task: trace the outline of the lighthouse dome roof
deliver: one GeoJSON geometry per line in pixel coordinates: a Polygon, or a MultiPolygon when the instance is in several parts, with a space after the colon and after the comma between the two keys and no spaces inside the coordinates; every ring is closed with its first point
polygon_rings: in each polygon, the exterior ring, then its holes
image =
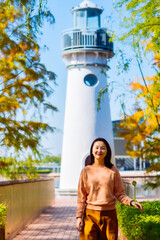
{"type": "Polygon", "coordinates": [[[92,9],[96,9],[101,12],[103,11],[103,10],[102,6],[101,8],[99,7],[94,3],[89,0],[84,0],[84,1],[79,4],[79,5],[72,9],[73,12],[81,9],[86,9],[91,8],[92,9]]]}

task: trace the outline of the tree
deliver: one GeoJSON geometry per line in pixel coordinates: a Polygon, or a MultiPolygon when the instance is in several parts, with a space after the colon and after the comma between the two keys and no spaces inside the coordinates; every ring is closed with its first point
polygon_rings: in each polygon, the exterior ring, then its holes
{"type": "Polygon", "coordinates": [[[53,156],[47,155],[42,159],[41,158],[40,163],[50,163],[54,162],[60,164],[61,162],[61,156],[53,156]]]}
{"type": "MultiPolygon", "coordinates": [[[[143,107],[138,106],[138,103],[136,104],[135,111],[132,115],[126,115],[125,119],[121,122],[119,126],[124,131],[119,132],[119,136],[124,137],[127,143],[126,144],[127,152],[130,156],[135,157],[141,158],[142,160],[146,160],[150,162],[151,166],[147,170],[148,173],[153,171],[160,172],[160,111],[159,113],[160,107],[160,79],[158,75],[147,78],[145,78],[145,84],[137,83],[133,82],[131,85],[132,87],[132,91],[136,92],[137,100],[143,100],[144,104],[143,107]],[[137,148],[133,148],[134,145],[137,148]]],[[[157,173],[156,181],[152,183],[148,183],[146,186],[156,187],[160,185],[160,175],[157,173]]]]}
{"type": "Polygon", "coordinates": [[[120,0],[115,2],[115,8],[120,12],[121,16],[121,20],[120,25],[121,23],[121,28],[125,29],[125,31],[122,31],[122,36],[119,36],[120,40],[131,39],[132,44],[134,44],[135,43],[138,47],[138,43],[142,44],[146,47],[145,51],[148,51],[152,45],[152,50],[154,53],[158,53],[160,48],[160,39],[159,41],[160,30],[159,28],[160,24],[159,5],[159,1],[157,0],[120,0]],[[121,14],[123,11],[123,15],[121,14]]]}
{"type": "Polygon", "coordinates": [[[48,109],[55,111],[58,109],[49,102],[48,103],[48,98],[53,91],[53,85],[55,82],[55,74],[52,72],[47,70],[44,64],[41,63],[40,54],[40,47],[38,43],[38,37],[42,34],[40,30],[46,18],[51,24],[54,23],[54,17],[45,7],[46,0],[39,0],[37,7],[36,4],[37,1],[21,0],[0,0],[0,142],[0,146],[12,147],[17,151],[30,148],[33,153],[38,153],[38,148],[40,143],[41,135],[47,131],[52,131],[55,129],[42,121],[42,110],[46,111],[48,109]],[[35,114],[32,116],[31,111],[35,114]]]}
{"type": "Polygon", "coordinates": [[[34,179],[39,178],[39,175],[37,167],[38,163],[39,163],[38,160],[34,160],[31,156],[32,155],[28,155],[25,159],[26,160],[17,160],[17,158],[15,157],[7,157],[9,158],[4,157],[0,157],[0,162],[1,166],[0,170],[0,174],[8,180],[17,180],[26,178],[29,179],[34,179]],[[3,163],[3,167],[2,165],[3,163]]]}
{"type": "Polygon", "coordinates": [[[140,72],[141,73],[142,81],[130,83],[131,89],[135,94],[135,108],[133,113],[129,115],[130,114],[125,113],[124,118],[119,127],[124,130],[119,133],[119,135],[125,138],[126,142],[127,153],[133,157],[141,157],[143,161],[144,159],[150,161],[151,165],[147,171],[150,172],[156,171],[157,175],[154,183],[148,183],[147,186],[156,187],[160,185],[160,176],[158,172],[160,171],[160,71],[159,73],[160,65],[160,25],[159,2],[158,0],[121,0],[116,2],[116,9],[121,12],[122,10],[121,19],[122,19],[121,26],[124,30],[119,38],[120,41],[128,42],[133,48],[140,72]],[[154,75],[150,77],[145,77],[141,67],[143,60],[143,56],[149,52],[151,52],[154,60],[152,67],[155,71],[154,75]],[[136,149],[132,147],[136,145],[136,149]]]}

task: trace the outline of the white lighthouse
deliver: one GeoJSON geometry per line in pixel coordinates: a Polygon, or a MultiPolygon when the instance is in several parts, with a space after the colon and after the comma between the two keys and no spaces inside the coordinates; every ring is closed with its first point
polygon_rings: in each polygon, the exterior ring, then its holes
{"type": "Polygon", "coordinates": [[[65,62],[68,73],[67,88],[66,103],[64,125],[64,130],[62,154],[60,185],[60,191],[73,191],[77,189],[79,176],[82,169],[89,154],[90,147],[93,140],[98,137],[104,137],[109,143],[112,150],[112,161],[114,161],[114,149],[110,111],[108,94],[106,93],[103,97],[101,104],[101,109],[97,112],[97,99],[100,91],[107,83],[106,74],[105,74],[108,68],[107,63],[107,59],[113,57],[113,43],[109,41],[109,37],[106,32],[106,29],[101,28],[101,14],[103,10],[89,0],[85,0],[72,10],[74,17],[74,29],[63,32],[63,58],[65,62]]]}

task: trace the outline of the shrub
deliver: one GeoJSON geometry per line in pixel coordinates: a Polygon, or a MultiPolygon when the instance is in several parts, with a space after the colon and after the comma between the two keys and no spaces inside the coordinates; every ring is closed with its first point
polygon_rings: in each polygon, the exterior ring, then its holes
{"type": "Polygon", "coordinates": [[[117,212],[119,224],[119,226],[122,231],[122,233],[126,236],[128,240],[146,240],[150,239],[159,240],[160,238],[160,201],[155,201],[151,202],[147,201],[142,203],[144,209],[141,211],[138,209],[132,207],[128,207],[124,205],[119,202],[117,204],[117,212]]]}
{"type": "Polygon", "coordinates": [[[7,206],[4,204],[0,204],[0,228],[3,228],[5,226],[5,222],[7,214],[7,206]]]}
{"type": "Polygon", "coordinates": [[[46,155],[48,156],[44,156],[46,157],[40,160],[41,163],[47,163],[52,162],[50,163],[54,162],[58,164],[62,163],[61,162],[61,156],[54,156],[46,155]]]}
{"type": "Polygon", "coordinates": [[[50,169],[40,169],[36,170],[37,173],[42,174],[48,174],[52,172],[52,170],[50,169]]]}

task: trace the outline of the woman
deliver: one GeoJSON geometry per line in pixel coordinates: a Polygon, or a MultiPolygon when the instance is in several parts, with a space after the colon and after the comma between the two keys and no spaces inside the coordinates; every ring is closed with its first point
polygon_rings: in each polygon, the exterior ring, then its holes
{"type": "Polygon", "coordinates": [[[105,139],[101,138],[96,138],[93,142],[90,149],[91,165],[86,166],[82,171],[80,176],[78,190],[77,213],[77,230],[80,231],[80,240],[118,240],[118,224],[116,212],[116,199],[122,203],[128,206],[133,206],[142,210],[142,205],[134,201],[127,196],[124,189],[122,180],[118,170],[111,162],[111,151],[110,147],[108,143],[105,139]]]}

